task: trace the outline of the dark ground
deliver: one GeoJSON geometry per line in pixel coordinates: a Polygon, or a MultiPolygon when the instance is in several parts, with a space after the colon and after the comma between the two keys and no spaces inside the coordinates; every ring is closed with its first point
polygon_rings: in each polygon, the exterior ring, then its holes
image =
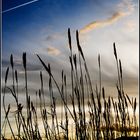
{"type": "Polygon", "coordinates": [[[138,137],[121,137],[113,140],[139,140],[140,138],[140,137],[136,136],[138,137]]]}

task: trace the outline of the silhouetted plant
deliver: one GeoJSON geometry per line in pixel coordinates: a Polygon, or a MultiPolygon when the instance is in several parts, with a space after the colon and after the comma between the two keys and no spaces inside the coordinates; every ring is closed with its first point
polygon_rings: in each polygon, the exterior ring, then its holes
{"type": "Polygon", "coordinates": [[[47,73],[49,78],[48,83],[49,91],[44,91],[44,74],[40,71],[40,89],[37,89],[36,94],[36,100],[35,104],[31,99],[28,89],[27,64],[26,53],[24,52],[22,57],[25,76],[25,83],[26,109],[27,113],[23,114],[23,105],[19,102],[19,98],[18,73],[14,66],[13,55],[11,55],[10,60],[12,71],[12,88],[9,86],[7,86],[8,75],[9,71],[9,67],[7,68],[5,76],[5,84],[3,94],[3,105],[5,117],[2,127],[2,140],[6,139],[5,131],[8,123],[13,139],[28,140],[40,140],[44,137],[48,140],[62,140],[60,139],[69,140],[93,140],[93,139],[97,140],[101,139],[108,140],[114,139],[120,136],[129,136],[132,134],[129,132],[134,132],[137,136],[138,129],[136,117],[136,110],[137,104],[136,97],[133,101],[124,91],[123,80],[123,71],[121,61],[118,57],[115,43],[113,43],[114,53],[115,58],[117,67],[117,72],[118,78],[116,86],[118,97],[116,102],[113,97],[107,97],[106,94],[105,88],[102,84],[101,65],[101,58],[98,54],[99,79],[99,83],[94,85],[92,84],[90,75],[84,54],[81,47],[79,39],[79,34],[76,30],[76,38],[78,54],[74,54],[72,45],[70,29],[68,29],[68,40],[70,52],[69,61],[71,67],[70,71],[71,87],[70,93],[68,93],[67,88],[67,76],[63,70],[61,74],[61,82],[56,80],[52,72],[50,64],[46,64],[39,55],[36,55],[47,73]],[[5,104],[6,88],[11,93],[15,101],[17,106],[17,110],[15,112],[15,120],[17,128],[17,135],[12,127],[9,119],[9,115],[11,107],[9,103],[7,109],[5,104]],[[57,99],[54,95],[54,88],[59,93],[61,105],[61,115],[60,120],[57,112],[57,99]],[[41,120],[43,124],[43,128],[46,136],[43,136],[39,127],[39,115],[41,116],[41,120]],[[46,97],[47,93],[51,99],[49,105],[46,104],[46,97]],[[129,107],[130,105],[133,111],[133,116],[130,116],[129,107]],[[40,114],[37,111],[38,107],[37,104],[39,100],[39,104],[40,114]],[[49,118],[51,118],[51,123],[49,123],[49,118]],[[88,107],[88,111],[86,111],[86,106],[88,107]],[[69,116],[72,120],[72,121],[69,120],[69,116]],[[71,105],[72,109],[68,106],[71,105]],[[72,127],[71,124],[73,120],[73,122],[72,127]],[[72,131],[72,134],[69,132],[72,131]]]}

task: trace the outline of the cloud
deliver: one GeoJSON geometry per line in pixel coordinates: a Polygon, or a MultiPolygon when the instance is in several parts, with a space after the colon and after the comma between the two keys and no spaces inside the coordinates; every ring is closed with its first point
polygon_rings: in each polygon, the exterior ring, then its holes
{"type": "Polygon", "coordinates": [[[64,39],[64,37],[66,33],[64,32],[60,33],[54,33],[50,35],[47,36],[45,40],[47,41],[51,41],[49,42],[56,40],[60,40],[64,39]]]}
{"type": "Polygon", "coordinates": [[[126,31],[131,32],[135,31],[136,27],[136,22],[132,20],[131,20],[129,21],[128,21],[124,23],[124,28],[125,26],[126,31]]]}
{"type": "Polygon", "coordinates": [[[104,20],[94,21],[88,24],[80,30],[80,33],[86,33],[100,27],[102,27],[112,24],[116,22],[123,17],[131,14],[134,10],[134,6],[135,6],[132,2],[131,0],[123,0],[122,2],[118,4],[116,10],[117,8],[117,11],[113,13],[112,14],[110,17],[104,20]]]}
{"type": "Polygon", "coordinates": [[[127,15],[131,14],[134,10],[136,5],[133,3],[133,0],[123,0],[122,2],[117,5],[117,8],[118,10],[123,12],[127,14],[125,15],[127,15]]]}
{"type": "Polygon", "coordinates": [[[57,49],[51,46],[52,47],[48,47],[47,50],[48,54],[57,56],[58,55],[60,54],[60,50],[57,49]]]}
{"type": "Polygon", "coordinates": [[[55,40],[60,38],[60,36],[56,34],[52,34],[54,35],[50,35],[46,37],[46,41],[50,41],[55,40]]]}
{"type": "Polygon", "coordinates": [[[91,22],[91,23],[87,25],[79,31],[81,32],[79,33],[85,33],[90,31],[96,28],[103,27],[107,25],[113,24],[113,23],[117,21],[122,17],[124,16],[124,13],[122,12],[117,12],[115,13],[109,18],[105,20],[101,21],[97,21],[91,22]]]}

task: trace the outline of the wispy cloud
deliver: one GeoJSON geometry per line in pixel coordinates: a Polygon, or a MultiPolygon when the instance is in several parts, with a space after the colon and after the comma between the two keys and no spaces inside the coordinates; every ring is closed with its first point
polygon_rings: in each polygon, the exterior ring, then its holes
{"type": "Polygon", "coordinates": [[[58,49],[51,46],[46,49],[49,55],[56,55],[56,56],[60,54],[61,53],[59,49],[58,51],[58,49]]]}
{"type": "Polygon", "coordinates": [[[133,20],[128,20],[130,21],[126,21],[124,24],[125,29],[124,27],[124,29],[129,32],[131,32],[135,31],[136,27],[137,26],[135,21],[133,20]]]}
{"type": "Polygon", "coordinates": [[[57,39],[60,39],[61,37],[62,36],[57,34],[53,34],[48,36],[47,35],[46,41],[53,41],[57,39]]]}
{"type": "Polygon", "coordinates": [[[116,8],[117,10],[116,12],[112,13],[112,15],[108,18],[104,20],[94,21],[88,24],[80,30],[80,33],[86,33],[95,29],[96,28],[102,27],[112,24],[116,22],[123,17],[131,14],[134,10],[134,6],[135,6],[131,0],[123,0],[122,2],[118,4],[116,8]]]}
{"type": "Polygon", "coordinates": [[[101,21],[97,21],[91,22],[91,23],[87,25],[79,31],[81,32],[79,33],[85,33],[90,31],[96,28],[103,27],[107,25],[109,25],[117,21],[126,14],[122,13],[124,12],[117,12],[115,13],[109,18],[105,20],[101,21]]]}
{"type": "Polygon", "coordinates": [[[52,42],[50,41],[60,40],[64,39],[66,32],[62,32],[60,33],[55,33],[48,35],[45,39],[45,41],[49,41],[52,42]]]}

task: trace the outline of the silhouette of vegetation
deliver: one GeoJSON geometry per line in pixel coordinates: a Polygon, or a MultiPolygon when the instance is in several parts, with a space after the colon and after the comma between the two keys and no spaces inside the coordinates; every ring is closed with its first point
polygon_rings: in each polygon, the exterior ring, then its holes
{"type": "Polygon", "coordinates": [[[119,137],[125,138],[137,138],[138,134],[138,126],[136,118],[136,111],[137,103],[136,99],[130,98],[125,92],[123,86],[123,75],[121,61],[118,57],[115,44],[113,42],[114,54],[116,62],[118,79],[116,85],[118,97],[116,102],[113,97],[107,97],[105,89],[102,84],[101,69],[101,59],[100,55],[98,56],[99,76],[99,84],[94,86],[94,89],[93,86],[88,68],[85,57],[80,44],[78,31],[76,31],[76,35],[78,54],[74,54],[71,39],[70,29],[68,29],[68,41],[69,45],[70,53],[69,59],[71,68],[70,72],[71,76],[71,91],[69,96],[67,86],[67,76],[63,70],[61,74],[61,86],[58,82],[53,75],[52,70],[50,64],[46,64],[38,54],[37,56],[39,60],[43,66],[49,78],[48,84],[49,92],[45,93],[44,87],[43,74],[40,70],[40,89],[36,93],[36,102],[32,102],[28,89],[28,85],[27,66],[26,53],[23,53],[23,65],[25,76],[25,85],[26,107],[24,108],[22,104],[19,101],[18,71],[15,68],[13,59],[13,55],[11,55],[10,60],[12,72],[12,87],[8,86],[7,85],[8,76],[9,72],[9,67],[7,68],[5,76],[5,84],[3,94],[3,107],[5,116],[1,131],[2,136],[1,136],[3,140],[7,138],[5,134],[9,126],[11,133],[11,139],[18,140],[41,140],[43,139],[50,140],[110,140],[115,139],[119,137]],[[5,102],[6,94],[5,94],[7,89],[12,95],[14,99],[16,104],[15,116],[15,121],[17,132],[15,132],[10,123],[9,116],[11,105],[6,106],[5,102]],[[54,89],[57,90],[61,98],[61,107],[62,107],[60,120],[57,112],[57,105],[56,98],[54,95],[54,89]],[[43,124],[45,135],[43,135],[39,127],[40,122],[39,118],[41,114],[41,120],[43,124]],[[46,105],[45,94],[48,94],[50,98],[49,106],[46,105]],[[40,115],[37,111],[37,99],[39,102],[40,115]],[[133,114],[131,117],[129,110],[130,106],[133,110],[133,114]],[[23,113],[23,108],[27,110],[26,113],[23,113]],[[86,106],[88,106],[88,111],[86,111],[86,106]],[[71,117],[72,121],[69,119],[71,117]],[[86,101],[86,97],[88,97],[86,101]],[[73,124],[71,125],[71,121],[73,124]],[[71,109],[70,104],[72,107],[71,109]]]}

